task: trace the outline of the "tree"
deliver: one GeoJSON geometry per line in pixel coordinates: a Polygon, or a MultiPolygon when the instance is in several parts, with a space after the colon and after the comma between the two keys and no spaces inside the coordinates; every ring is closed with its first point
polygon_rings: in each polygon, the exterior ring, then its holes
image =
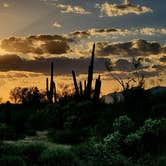
{"type": "MultiPolygon", "coordinates": [[[[141,66],[141,62],[142,60],[141,58],[135,59],[137,58],[133,58],[132,61],[133,68],[132,71],[129,72],[127,80],[124,80],[120,77],[113,75],[115,74],[110,73],[113,78],[114,79],[119,83],[123,90],[124,91],[125,91],[133,87],[133,83],[132,85],[133,82],[136,86],[137,87],[141,88],[144,87],[144,81],[145,83],[144,77],[139,70],[141,66]]],[[[108,59],[107,59],[105,63],[105,66],[108,71],[112,71],[114,67],[112,61],[108,59]]]]}
{"type": "Polygon", "coordinates": [[[45,96],[43,92],[42,94],[37,87],[22,87],[24,88],[18,87],[16,87],[10,91],[10,99],[16,103],[29,104],[37,104],[42,103],[40,102],[44,100],[42,99],[46,97],[45,96]]]}

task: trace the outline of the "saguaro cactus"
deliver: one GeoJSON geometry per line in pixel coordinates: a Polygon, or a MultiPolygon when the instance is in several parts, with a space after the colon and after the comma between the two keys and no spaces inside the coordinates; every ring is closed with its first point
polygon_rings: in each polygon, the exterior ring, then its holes
{"type": "Polygon", "coordinates": [[[80,96],[83,96],[83,88],[81,80],[80,83],[80,96]]]}
{"type": "Polygon", "coordinates": [[[84,80],[84,94],[86,97],[87,89],[87,82],[88,81],[84,80]]]}
{"type": "Polygon", "coordinates": [[[46,80],[46,89],[47,97],[49,102],[52,103],[56,102],[56,88],[55,83],[53,79],[53,75],[54,75],[53,71],[54,65],[52,61],[51,64],[51,76],[50,85],[50,89],[49,86],[49,82],[47,77],[46,80]]]}
{"type": "Polygon", "coordinates": [[[87,91],[86,94],[89,99],[91,96],[92,87],[93,73],[94,63],[95,49],[95,45],[94,43],[92,53],[91,60],[88,70],[88,79],[86,91],[87,91]]]}
{"type": "Polygon", "coordinates": [[[78,97],[79,95],[79,90],[76,77],[75,71],[72,70],[73,80],[75,89],[75,93],[78,97]]]}
{"type": "Polygon", "coordinates": [[[100,98],[101,82],[100,77],[100,76],[99,74],[98,79],[96,79],[95,88],[94,95],[94,99],[97,100],[100,98]]]}

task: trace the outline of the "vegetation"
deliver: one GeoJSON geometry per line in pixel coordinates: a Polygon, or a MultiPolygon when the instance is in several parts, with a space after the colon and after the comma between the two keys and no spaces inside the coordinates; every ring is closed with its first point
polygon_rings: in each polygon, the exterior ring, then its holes
{"type": "Polygon", "coordinates": [[[165,102],[166,98],[166,94],[164,90],[160,91],[156,91],[156,89],[145,90],[141,83],[135,87],[129,85],[129,81],[121,92],[124,97],[124,101],[118,102],[111,104],[106,104],[100,96],[101,81],[99,76],[96,82],[94,92],[92,88],[94,55],[94,46],[92,54],[92,59],[89,67],[88,76],[88,80],[85,80],[84,89],[81,82],[78,86],[75,72],[73,70],[73,78],[75,90],[73,93],[66,91],[66,87],[59,97],[52,82],[53,80],[53,64],[51,64],[51,77],[50,88],[48,88],[48,80],[46,86],[47,93],[40,92],[36,87],[24,88],[16,88],[11,91],[11,98],[18,104],[12,104],[9,102],[0,105],[0,165],[5,166],[11,166],[15,165],[26,166],[42,165],[49,166],[55,165],[62,166],[103,166],[107,165],[114,166],[120,165],[125,166],[164,166],[166,163],[166,113],[165,114],[166,106],[165,102]]]}

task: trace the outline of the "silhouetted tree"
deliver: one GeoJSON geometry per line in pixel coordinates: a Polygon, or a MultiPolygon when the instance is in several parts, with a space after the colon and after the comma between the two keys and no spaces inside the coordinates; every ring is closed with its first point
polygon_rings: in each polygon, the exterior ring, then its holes
{"type": "Polygon", "coordinates": [[[114,79],[119,83],[122,88],[124,92],[129,89],[130,89],[135,86],[141,88],[145,87],[144,86],[144,81],[145,83],[144,77],[139,70],[141,66],[141,61],[142,59],[141,58],[135,59],[137,58],[133,58],[132,61],[132,65],[133,67],[131,71],[129,72],[128,77],[126,80],[122,79],[122,78],[115,75],[111,73],[111,70],[112,71],[114,67],[112,61],[108,59],[106,60],[105,65],[106,69],[109,71],[110,71],[110,73],[113,78],[114,79]]]}
{"type": "Polygon", "coordinates": [[[22,88],[20,87],[16,87],[10,91],[10,99],[16,103],[29,104],[38,104],[42,102],[45,97],[45,94],[40,92],[38,88],[36,87],[28,87],[30,88],[26,87],[22,88]]]}

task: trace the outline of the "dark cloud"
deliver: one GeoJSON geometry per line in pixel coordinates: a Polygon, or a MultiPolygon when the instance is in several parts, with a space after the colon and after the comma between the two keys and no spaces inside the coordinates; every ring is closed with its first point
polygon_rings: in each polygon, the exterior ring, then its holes
{"type": "Polygon", "coordinates": [[[71,38],[86,38],[92,36],[100,35],[100,36],[104,35],[102,36],[108,35],[112,35],[110,34],[114,35],[123,33],[123,32],[127,30],[117,29],[111,28],[109,29],[90,29],[83,31],[75,31],[69,34],[68,36],[71,38]]]}
{"type": "Polygon", "coordinates": [[[129,71],[134,70],[134,67],[132,63],[127,60],[123,59],[118,59],[120,60],[117,60],[115,64],[115,68],[116,70],[125,71],[129,71]]]}
{"type": "Polygon", "coordinates": [[[161,63],[162,62],[166,62],[166,56],[164,56],[160,58],[161,63]]]}
{"type": "MultiPolygon", "coordinates": [[[[50,73],[50,63],[53,62],[54,62],[55,68],[55,73],[58,74],[62,75],[63,74],[71,74],[71,70],[75,70],[78,74],[87,73],[89,62],[90,64],[90,58],[68,59],[70,58],[63,57],[49,58],[48,59],[42,58],[33,60],[29,60],[21,59],[19,56],[15,55],[6,55],[4,56],[0,56],[0,71],[8,71],[13,70],[22,71],[26,71],[42,73],[46,74],[50,73]]],[[[95,61],[95,72],[102,72],[106,70],[105,67],[105,58],[96,58],[95,61]]]]}
{"type": "Polygon", "coordinates": [[[69,46],[66,38],[62,36],[58,35],[33,35],[35,36],[24,37],[26,38],[16,37],[11,37],[7,39],[2,40],[1,44],[1,48],[5,50],[5,51],[12,52],[21,53],[28,54],[26,53],[42,54],[46,53],[53,54],[62,54],[67,52],[70,48],[69,46]]]}
{"type": "Polygon", "coordinates": [[[59,40],[64,40],[65,42],[66,38],[60,35],[33,35],[26,38],[29,40],[33,40],[40,41],[38,40],[42,41],[46,41],[59,40]]]}
{"type": "Polygon", "coordinates": [[[41,49],[42,48],[44,53],[55,54],[60,54],[67,53],[67,52],[70,48],[66,41],[48,41],[50,42],[46,42],[46,43],[41,45],[41,49]]]}
{"type": "Polygon", "coordinates": [[[163,50],[160,44],[155,42],[149,42],[145,40],[141,40],[141,39],[139,40],[135,40],[128,42],[112,44],[108,44],[105,46],[101,47],[101,43],[97,44],[99,48],[98,49],[97,54],[100,56],[116,55],[129,56],[147,56],[151,54],[158,54],[163,52],[163,50]]]}

